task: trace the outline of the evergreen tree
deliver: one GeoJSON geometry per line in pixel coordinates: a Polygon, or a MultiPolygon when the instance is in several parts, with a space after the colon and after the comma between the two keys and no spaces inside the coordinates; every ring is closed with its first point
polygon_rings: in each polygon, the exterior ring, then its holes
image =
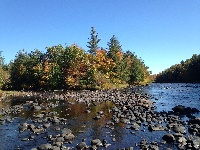
{"type": "Polygon", "coordinates": [[[107,42],[108,48],[108,57],[113,60],[116,65],[113,69],[112,71],[115,73],[115,77],[117,80],[117,82],[121,82],[123,79],[123,72],[122,74],[123,66],[123,54],[122,49],[120,43],[115,36],[114,34],[108,43],[107,42]]]}
{"type": "Polygon", "coordinates": [[[118,53],[122,52],[122,50],[121,46],[119,42],[115,36],[114,34],[108,43],[107,42],[108,48],[108,57],[112,59],[113,59],[114,63],[115,62],[119,61],[119,56],[116,54],[120,54],[118,53]]]}
{"type": "Polygon", "coordinates": [[[86,43],[90,44],[86,46],[90,49],[89,50],[88,52],[93,55],[95,55],[96,51],[98,48],[98,44],[101,39],[98,39],[98,32],[97,34],[94,27],[91,27],[91,34],[90,32],[91,37],[89,42],[86,43]]]}

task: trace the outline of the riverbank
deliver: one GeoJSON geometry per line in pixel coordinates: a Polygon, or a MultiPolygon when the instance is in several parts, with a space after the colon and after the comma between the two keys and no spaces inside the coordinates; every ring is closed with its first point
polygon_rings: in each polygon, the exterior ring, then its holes
{"type": "Polygon", "coordinates": [[[17,140],[13,145],[6,145],[11,147],[11,149],[45,149],[49,148],[54,149],[77,149],[86,148],[95,149],[99,148],[104,149],[175,149],[187,148],[198,149],[199,147],[198,143],[200,139],[199,119],[191,115],[199,110],[193,111],[192,107],[187,113],[188,108],[179,106],[173,106],[174,110],[158,112],[156,105],[159,101],[156,97],[145,92],[144,92],[142,87],[138,88],[133,87],[122,89],[89,91],[85,90],[81,91],[70,91],[64,92],[60,91],[48,92],[21,92],[11,97],[5,97],[2,99],[3,107],[10,103],[10,106],[0,108],[1,123],[0,127],[3,132],[8,132],[5,128],[9,126],[18,132],[14,132],[17,137],[11,137],[17,140]],[[188,115],[188,121],[181,119],[180,115],[188,115]]]}

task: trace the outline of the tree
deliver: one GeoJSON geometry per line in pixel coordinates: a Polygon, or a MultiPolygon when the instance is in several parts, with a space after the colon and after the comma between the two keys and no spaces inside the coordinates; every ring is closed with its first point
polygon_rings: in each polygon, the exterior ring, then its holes
{"type": "Polygon", "coordinates": [[[123,52],[122,51],[122,50],[121,46],[119,42],[115,36],[114,34],[108,43],[107,42],[108,48],[108,57],[112,59],[113,59],[114,63],[115,62],[119,61],[120,57],[119,58],[119,53],[123,52]]]}
{"type": "Polygon", "coordinates": [[[188,59],[185,61],[181,61],[180,64],[177,64],[173,65],[169,68],[165,70],[156,77],[156,82],[200,82],[200,55],[195,54],[191,57],[193,58],[188,59]]]}
{"type": "Polygon", "coordinates": [[[4,86],[7,82],[9,78],[9,72],[7,67],[4,62],[4,58],[1,54],[1,50],[0,53],[0,88],[1,90],[2,86],[4,86]]]}
{"type": "Polygon", "coordinates": [[[101,39],[98,39],[98,32],[97,34],[94,27],[91,27],[91,34],[90,32],[91,37],[89,42],[86,43],[90,44],[86,46],[89,48],[88,52],[93,55],[95,55],[96,51],[98,48],[98,44],[101,39]]]}
{"type": "Polygon", "coordinates": [[[26,89],[38,89],[39,87],[39,80],[41,77],[42,72],[42,68],[40,64],[40,58],[42,54],[39,50],[32,51],[31,53],[28,53],[23,50],[21,51],[19,51],[14,61],[11,65],[11,73],[10,71],[11,76],[10,78],[11,84],[13,89],[19,89],[17,90],[26,89]]]}
{"type": "Polygon", "coordinates": [[[121,46],[119,42],[115,36],[114,34],[108,43],[107,42],[108,48],[108,57],[113,60],[116,65],[113,69],[112,71],[115,73],[115,80],[112,80],[118,83],[121,83],[123,77],[122,70],[124,69],[123,66],[123,54],[121,46]]]}

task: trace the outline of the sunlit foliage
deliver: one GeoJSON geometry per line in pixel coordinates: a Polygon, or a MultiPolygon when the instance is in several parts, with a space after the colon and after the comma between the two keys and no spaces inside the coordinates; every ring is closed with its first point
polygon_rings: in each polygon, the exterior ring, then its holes
{"type": "Polygon", "coordinates": [[[10,89],[21,90],[43,90],[66,89],[104,89],[120,87],[124,85],[133,84],[139,84],[143,82],[149,82],[150,80],[149,76],[150,76],[148,69],[142,60],[137,58],[137,56],[129,51],[123,53],[122,47],[119,42],[115,36],[113,36],[108,43],[108,52],[103,48],[100,49],[98,46],[100,39],[98,39],[98,35],[92,26],[91,33],[91,37],[88,43],[88,47],[89,49],[88,53],[82,48],[75,44],[68,46],[68,45],[64,47],[60,44],[55,46],[47,47],[46,52],[42,53],[41,51],[37,50],[28,53],[24,50],[19,51],[16,56],[13,62],[11,63],[9,68],[10,72],[10,82],[6,83],[8,84],[10,89]]]}
{"type": "Polygon", "coordinates": [[[4,62],[4,58],[1,54],[1,50],[0,53],[0,88],[1,90],[2,86],[6,84],[7,81],[8,83],[9,77],[9,73],[8,66],[6,66],[4,62]]]}

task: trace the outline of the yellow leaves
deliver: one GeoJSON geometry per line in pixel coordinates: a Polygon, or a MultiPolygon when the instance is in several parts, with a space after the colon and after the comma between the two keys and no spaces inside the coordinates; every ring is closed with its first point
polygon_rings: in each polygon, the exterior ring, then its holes
{"type": "Polygon", "coordinates": [[[19,69],[19,74],[22,75],[26,72],[26,66],[25,66],[22,64],[20,64],[19,68],[18,71],[19,69]]]}
{"type": "Polygon", "coordinates": [[[104,72],[108,72],[109,71],[113,68],[114,68],[115,63],[114,63],[112,59],[108,58],[105,50],[103,48],[102,50],[98,50],[96,51],[95,62],[95,68],[97,68],[97,70],[100,70],[104,72]]]}
{"type": "Polygon", "coordinates": [[[37,65],[33,67],[33,69],[36,73],[37,72],[39,71],[39,72],[43,70],[42,65],[43,64],[37,64],[37,65]]]}

